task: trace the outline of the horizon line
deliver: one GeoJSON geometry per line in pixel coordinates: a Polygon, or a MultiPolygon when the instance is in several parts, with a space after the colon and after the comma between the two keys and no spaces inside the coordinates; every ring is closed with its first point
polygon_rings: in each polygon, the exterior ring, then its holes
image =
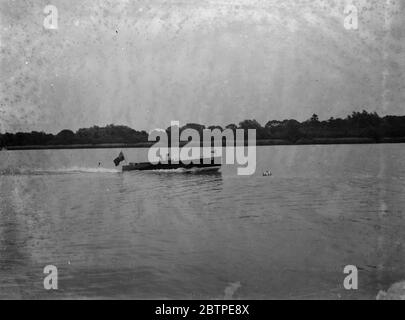
{"type": "MultiPolygon", "coordinates": [[[[56,135],[61,132],[65,130],[71,131],[75,133],[81,129],[88,129],[94,127],[104,128],[108,126],[120,126],[127,127],[136,131],[140,132],[144,131],[149,134],[152,130],[162,130],[166,131],[171,125],[165,128],[156,128],[147,130],[143,129],[134,129],[131,125],[109,123],[104,125],[95,124],[84,127],[79,128],[75,130],[73,129],[65,128],[61,129],[57,132],[47,132],[43,130],[19,131],[13,131],[15,132],[7,131],[4,132],[0,131],[0,135],[8,134],[26,133],[30,133],[35,132],[56,135]]],[[[288,118],[280,120],[276,119],[268,119],[264,125],[259,121],[253,118],[251,119],[246,119],[242,120],[237,123],[230,123],[226,125],[213,124],[211,125],[202,124],[197,122],[185,122],[184,126],[191,124],[196,124],[204,126],[205,128],[209,128],[211,126],[218,126],[224,129],[228,126],[233,124],[237,126],[242,122],[247,120],[256,121],[264,128],[268,122],[273,121],[277,121],[281,122],[294,120],[300,123],[303,123],[310,120],[311,118],[302,121],[292,118],[288,118]]],[[[357,113],[361,113],[365,112],[368,114],[377,114],[379,118],[392,117],[404,117],[405,115],[401,115],[387,114],[383,116],[376,111],[368,111],[364,109],[361,111],[353,111],[344,118],[340,117],[332,117],[332,116],[327,119],[321,120],[319,118],[319,122],[328,121],[332,119],[336,120],[340,119],[342,120],[347,119],[351,115],[357,113]]],[[[182,122],[177,120],[171,120],[170,123],[174,121],[182,122]]],[[[314,112],[311,116],[316,115],[314,112]]]]}

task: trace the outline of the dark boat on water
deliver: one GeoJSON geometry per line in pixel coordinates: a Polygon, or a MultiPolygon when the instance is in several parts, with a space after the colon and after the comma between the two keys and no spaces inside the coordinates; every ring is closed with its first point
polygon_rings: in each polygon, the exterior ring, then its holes
{"type": "MultiPolygon", "coordinates": [[[[221,167],[221,157],[216,157],[212,156],[211,158],[202,158],[194,160],[183,161],[170,159],[156,163],[147,162],[133,163],[131,162],[122,166],[122,171],[133,171],[162,170],[168,170],[173,171],[178,170],[182,172],[214,172],[218,171],[221,167]]],[[[121,161],[125,161],[125,158],[121,151],[119,156],[114,161],[117,167],[121,161]]]]}
{"type": "Polygon", "coordinates": [[[175,170],[195,172],[208,171],[217,171],[221,168],[221,164],[216,162],[215,158],[211,158],[209,164],[206,158],[204,164],[204,159],[200,159],[200,161],[196,163],[190,162],[184,163],[181,161],[173,161],[169,160],[165,162],[154,164],[149,162],[137,163],[131,163],[122,166],[122,171],[131,171],[136,170],[140,171],[151,170],[175,170]]]}

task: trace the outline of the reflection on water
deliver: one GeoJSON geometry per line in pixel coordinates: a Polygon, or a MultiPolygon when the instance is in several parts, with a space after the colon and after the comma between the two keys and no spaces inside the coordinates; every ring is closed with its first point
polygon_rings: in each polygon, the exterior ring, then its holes
{"type": "MultiPolygon", "coordinates": [[[[0,298],[221,298],[225,297],[242,298],[374,298],[380,290],[387,290],[390,285],[405,279],[404,229],[405,153],[403,145],[303,146],[265,147],[258,149],[257,173],[250,177],[237,177],[236,167],[225,166],[220,173],[202,174],[151,172],[119,173],[110,162],[120,150],[67,150],[0,152],[0,298]],[[58,292],[46,292],[43,288],[43,268],[50,264],[57,265],[60,279],[58,292]],[[360,275],[358,292],[343,290],[343,267],[350,264],[358,266],[360,275]],[[270,168],[273,177],[263,177],[262,172],[270,168]]],[[[143,161],[147,151],[131,149],[123,151],[131,161],[143,161]]]]}

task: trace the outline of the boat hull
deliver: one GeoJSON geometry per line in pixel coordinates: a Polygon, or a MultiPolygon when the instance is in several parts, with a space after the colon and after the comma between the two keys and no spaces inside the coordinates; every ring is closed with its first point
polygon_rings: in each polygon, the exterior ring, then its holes
{"type": "Polygon", "coordinates": [[[152,171],[156,170],[160,171],[165,170],[175,171],[176,170],[188,172],[198,172],[217,171],[222,167],[218,159],[212,158],[209,162],[205,160],[204,164],[204,159],[200,159],[200,161],[195,163],[194,162],[188,163],[169,161],[165,163],[161,163],[153,164],[149,162],[137,163],[131,163],[122,166],[122,171],[152,171]]]}

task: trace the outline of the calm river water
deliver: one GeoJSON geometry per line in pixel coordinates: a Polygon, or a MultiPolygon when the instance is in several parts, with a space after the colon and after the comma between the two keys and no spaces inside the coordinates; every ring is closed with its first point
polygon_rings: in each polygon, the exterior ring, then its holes
{"type": "MultiPolygon", "coordinates": [[[[119,149],[11,151],[0,151],[0,298],[183,298],[188,299],[211,298],[260,299],[264,298],[311,299],[375,298],[379,290],[386,290],[391,284],[405,280],[405,144],[391,145],[270,146],[257,148],[257,170],[255,175],[247,177],[237,176],[236,166],[224,166],[220,174],[188,174],[176,172],[121,173],[114,169],[112,159],[118,155],[119,149]],[[359,290],[347,292],[343,287],[343,267],[354,264],[359,269],[359,290]],[[57,291],[45,291],[43,285],[45,265],[55,265],[58,269],[59,287],[57,291]],[[262,171],[272,170],[273,177],[262,177],[262,171]]],[[[129,160],[146,160],[147,149],[123,149],[124,153],[129,160]]]]}

